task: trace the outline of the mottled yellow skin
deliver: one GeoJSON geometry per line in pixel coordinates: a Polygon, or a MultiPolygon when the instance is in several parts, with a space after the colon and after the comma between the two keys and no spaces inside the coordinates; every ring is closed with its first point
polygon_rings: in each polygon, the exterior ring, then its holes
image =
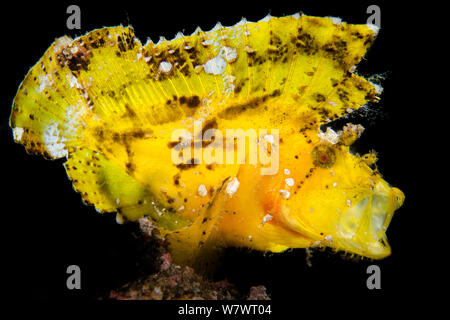
{"type": "MultiPolygon", "coordinates": [[[[318,136],[320,126],[377,99],[377,91],[374,85],[351,72],[375,38],[374,32],[365,25],[350,25],[326,18],[295,15],[281,18],[269,17],[255,23],[243,21],[231,27],[217,26],[209,32],[198,30],[191,36],[178,36],[171,41],[149,42],[144,46],[134,37],[132,28],[117,27],[98,29],[74,40],[64,37],[56,40],[23,81],[14,100],[11,123],[16,141],[22,143],[29,152],[40,153],[51,159],[68,157],[65,166],[69,177],[85,202],[94,205],[99,212],[118,212],[118,220],[136,220],[146,215],[157,222],[161,232],[167,236],[174,257],[179,263],[194,264],[198,256],[212,255],[215,249],[227,246],[242,246],[264,251],[280,252],[288,248],[305,248],[313,246],[326,246],[377,259],[390,254],[385,232],[393,213],[403,202],[403,193],[391,187],[370,166],[376,159],[370,155],[363,157],[349,153],[349,145],[358,137],[359,131],[350,126],[337,142],[318,136]],[[279,129],[279,171],[274,175],[262,175],[259,164],[217,164],[175,165],[172,160],[173,147],[179,142],[172,139],[174,129],[184,129],[194,134],[195,120],[224,132],[228,129],[279,129]],[[225,192],[235,177],[240,184],[233,194],[225,192]],[[200,184],[206,188],[206,195],[199,191],[200,184]],[[292,179],[293,185],[287,185],[286,178],[292,179]]],[[[194,160],[207,146],[200,146],[191,155],[194,160]]]]}

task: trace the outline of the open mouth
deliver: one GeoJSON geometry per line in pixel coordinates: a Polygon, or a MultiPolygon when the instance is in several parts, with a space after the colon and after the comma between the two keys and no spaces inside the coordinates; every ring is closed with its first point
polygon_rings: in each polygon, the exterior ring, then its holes
{"type": "Polygon", "coordinates": [[[402,204],[404,199],[403,193],[398,188],[392,188],[384,181],[377,184],[372,193],[368,195],[344,212],[340,220],[338,234],[338,241],[343,250],[349,251],[355,253],[375,259],[380,259],[389,255],[391,251],[385,234],[394,213],[402,204]]]}

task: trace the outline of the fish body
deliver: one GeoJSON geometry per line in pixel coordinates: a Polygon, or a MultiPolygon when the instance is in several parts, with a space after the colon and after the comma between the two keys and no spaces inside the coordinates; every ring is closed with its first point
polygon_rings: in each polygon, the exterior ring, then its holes
{"type": "Polygon", "coordinates": [[[374,154],[360,155],[349,152],[349,147],[359,136],[364,128],[349,123],[340,131],[321,131],[321,126],[379,99],[380,87],[352,72],[375,38],[377,30],[374,26],[346,24],[335,18],[322,18],[296,14],[278,18],[269,16],[257,22],[242,21],[231,27],[218,26],[207,32],[197,29],[190,37],[179,34],[172,40],[161,39],[157,44],[150,41],[144,45],[135,37],[131,27],[113,27],[98,29],[73,40],[67,37],[58,38],[28,74],[20,86],[14,100],[10,122],[16,142],[23,144],[28,152],[41,154],[50,159],[66,158],[65,166],[68,176],[86,204],[94,205],[98,212],[116,212],[118,221],[135,221],[143,217],[152,218],[166,237],[176,262],[192,265],[200,252],[212,254],[215,249],[231,246],[246,247],[263,251],[280,252],[290,248],[327,247],[380,260],[391,253],[385,233],[395,210],[401,206],[404,196],[399,189],[391,187],[372,166],[377,158],[374,154]]]}

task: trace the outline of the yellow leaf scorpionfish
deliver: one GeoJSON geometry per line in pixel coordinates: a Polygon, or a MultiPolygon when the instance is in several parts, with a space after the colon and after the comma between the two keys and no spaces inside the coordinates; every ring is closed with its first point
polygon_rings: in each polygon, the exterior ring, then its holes
{"type": "Polygon", "coordinates": [[[391,187],[372,166],[377,159],[374,153],[361,156],[350,152],[349,148],[364,129],[361,125],[348,123],[340,131],[320,130],[321,126],[379,100],[381,87],[352,72],[376,37],[377,27],[370,25],[351,25],[336,18],[295,15],[276,18],[269,16],[257,22],[242,21],[231,27],[217,26],[206,32],[198,29],[191,35],[178,34],[174,39],[142,44],[134,35],[133,28],[120,26],[97,29],[75,39],[65,36],[57,39],[27,74],[14,99],[10,123],[16,142],[23,144],[28,152],[42,155],[49,159],[66,159],[64,165],[68,176],[86,204],[93,205],[100,212],[116,212],[118,222],[135,221],[144,217],[153,220],[167,240],[176,263],[193,265],[198,257],[225,247],[245,247],[266,252],[281,252],[291,248],[326,247],[374,259],[381,259],[392,253],[385,234],[394,213],[403,203],[404,195],[399,189],[391,187]]]}

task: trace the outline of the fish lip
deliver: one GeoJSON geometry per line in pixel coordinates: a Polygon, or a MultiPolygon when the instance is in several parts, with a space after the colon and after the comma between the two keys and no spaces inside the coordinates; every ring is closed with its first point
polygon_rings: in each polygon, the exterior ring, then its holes
{"type": "Polygon", "coordinates": [[[342,214],[338,224],[336,244],[340,249],[371,258],[381,259],[391,254],[391,250],[387,239],[386,232],[394,213],[402,204],[404,199],[404,195],[399,189],[390,187],[388,183],[382,180],[375,186],[373,190],[365,195],[356,203],[342,214]]]}

